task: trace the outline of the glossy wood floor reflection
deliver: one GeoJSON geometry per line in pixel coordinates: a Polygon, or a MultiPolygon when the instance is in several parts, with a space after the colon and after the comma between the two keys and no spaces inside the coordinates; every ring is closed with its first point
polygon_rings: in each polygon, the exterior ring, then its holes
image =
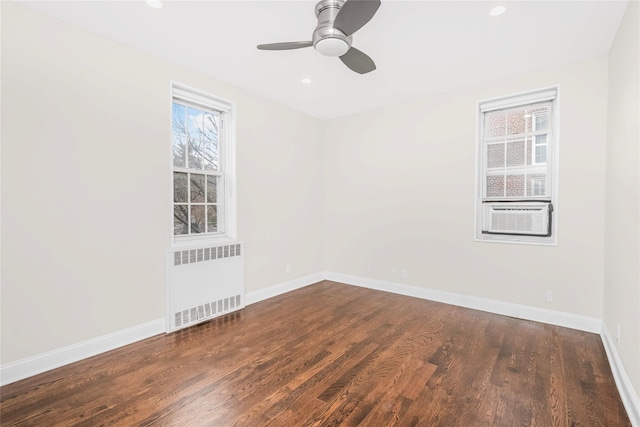
{"type": "Polygon", "coordinates": [[[618,394],[598,335],[330,282],[323,282],[250,306],[244,310],[171,335],[162,335],[1,388],[1,426],[289,426],[543,426],[631,426],[618,394]]]}

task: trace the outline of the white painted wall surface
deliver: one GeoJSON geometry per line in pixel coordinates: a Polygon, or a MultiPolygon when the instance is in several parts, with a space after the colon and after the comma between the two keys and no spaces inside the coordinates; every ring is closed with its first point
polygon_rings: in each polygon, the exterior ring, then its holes
{"type": "Polygon", "coordinates": [[[604,323],[611,337],[615,339],[618,325],[620,325],[620,342],[615,344],[620,358],[636,392],[640,394],[640,123],[640,2],[630,1],[628,7],[609,55],[608,139],[607,154],[605,246],[604,313],[604,323]]]}
{"type": "Polygon", "coordinates": [[[170,245],[171,222],[170,139],[170,80],[174,80],[238,103],[238,144],[239,238],[246,242],[246,272],[248,292],[322,271],[322,146],[320,142],[320,121],[127,47],[8,2],[2,2],[2,285],[1,320],[2,348],[0,358],[3,365],[164,317],[164,252],[170,245]],[[292,273],[285,276],[285,265],[292,265],[292,273]]]}
{"type": "Polygon", "coordinates": [[[325,263],[328,271],[469,295],[599,318],[602,314],[604,218],[604,189],[606,142],[607,58],[600,58],[579,63],[368,112],[329,122],[326,129],[325,178],[325,263]],[[549,86],[559,84],[560,134],[559,217],[558,247],[548,247],[480,242],[474,242],[475,128],[475,101],[549,86]],[[545,302],[546,290],[554,291],[554,303],[545,302]],[[398,268],[398,277],[391,277],[392,267],[398,268]],[[406,279],[399,274],[403,268],[409,271],[406,279]]]}

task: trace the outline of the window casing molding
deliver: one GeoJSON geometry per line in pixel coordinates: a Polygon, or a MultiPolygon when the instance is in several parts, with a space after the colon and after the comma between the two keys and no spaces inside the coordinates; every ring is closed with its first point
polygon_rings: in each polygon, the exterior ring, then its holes
{"type": "Polygon", "coordinates": [[[560,87],[556,85],[535,90],[478,101],[476,105],[476,170],[474,230],[475,241],[555,246],[558,240],[558,182],[560,87]],[[540,212],[534,216],[520,215],[521,219],[526,217],[528,225],[531,218],[549,225],[548,233],[534,232],[532,228],[526,228],[527,231],[499,232],[488,226],[497,217],[487,218],[492,207],[508,212],[504,207],[514,207],[509,211],[514,214],[520,208],[540,212]],[[523,115],[525,122],[525,131],[521,134],[510,134],[506,131],[502,136],[488,136],[486,119],[488,113],[514,113],[521,109],[547,106],[549,110],[539,109],[542,113],[536,119],[536,113],[527,112],[523,115]],[[517,142],[523,143],[524,157],[523,164],[512,166],[508,164],[508,144],[517,142]],[[500,182],[500,176],[504,176],[504,191],[503,195],[491,194],[487,188],[488,177],[493,175],[500,182]],[[522,175],[524,193],[518,196],[508,194],[509,179],[516,175],[522,175]],[[489,167],[489,148],[490,144],[495,144],[494,151],[501,151],[504,145],[503,166],[489,167]],[[549,113],[546,124],[537,130],[537,123],[544,123],[545,110],[549,113]],[[540,216],[544,213],[549,218],[540,216]]]}
{"type": "Polygon", "coordinates": [[[169,138],[169,152],[171,200],[171,226],[170,231],[172,247],[183,247],[190,246],[216,244],[237,239],[237,209],[236,178],[236,106],[234,102],[205,92],[177,82],[171,81],[170,86],[170,94],[169,119],[170,123],[169,138]],[[174,102],[218,115],[221,124],[218,137],[218,170],[199,170],[186,167],[176,166],[174,162],[173,109],[174,102]],[[174,235],[174,207],[180,203],[175,201],[174,174],[179,173],[209,176],[215,176],[218,180],[217,192],[218,222],[218,232],[204,232],[199,234],[179,235],[174,235]]]}

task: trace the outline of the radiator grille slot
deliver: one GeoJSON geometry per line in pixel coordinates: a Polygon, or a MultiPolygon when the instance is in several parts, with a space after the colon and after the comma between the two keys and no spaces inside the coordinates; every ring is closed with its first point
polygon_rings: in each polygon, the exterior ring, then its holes
{"type": "Polygon", "coordinates": [[[235,311],[235,307],[240,307],[242,298],[241,294],[226,298],[187,309],[174,313],[174,329],[181,328],[196,324],[209,319],[235,311]],[[216,305],[218,307],[224,307],[224,310],[215,310],[216,305]]]}
{"type": "Polygon", "coordinates": [[[233,244],[231,245],[226,245],[217,247],[193,249],[178,251],[174,252],[173,265],[176,266],[193,263],[214,260],[240,256],[241,254],[241,244],[233,244]]]}

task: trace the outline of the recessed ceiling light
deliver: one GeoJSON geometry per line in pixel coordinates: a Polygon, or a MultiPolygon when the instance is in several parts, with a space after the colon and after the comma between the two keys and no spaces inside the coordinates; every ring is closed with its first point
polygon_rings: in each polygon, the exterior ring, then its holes
{"type": "Polygon", "coordinates": [[[311,79],[309,78],[304,78],[303,80],[302,78],[302,83],[305,84],[309,84],[311,83],[311,79]]]}
{"type": "Polygon", "coordinates": [[[162,2],[159,0],[145,0],[147,5],[153,8],[157,8],[158,9],[163,7],[162,2]]]}
{"type": "Polygon", "coordinates": [[[497,6],[491,9],[489,13],[490,16],[498,16],[502,14],[506,11],[506,7],[502,5],[498,6],[497,6]]]}

